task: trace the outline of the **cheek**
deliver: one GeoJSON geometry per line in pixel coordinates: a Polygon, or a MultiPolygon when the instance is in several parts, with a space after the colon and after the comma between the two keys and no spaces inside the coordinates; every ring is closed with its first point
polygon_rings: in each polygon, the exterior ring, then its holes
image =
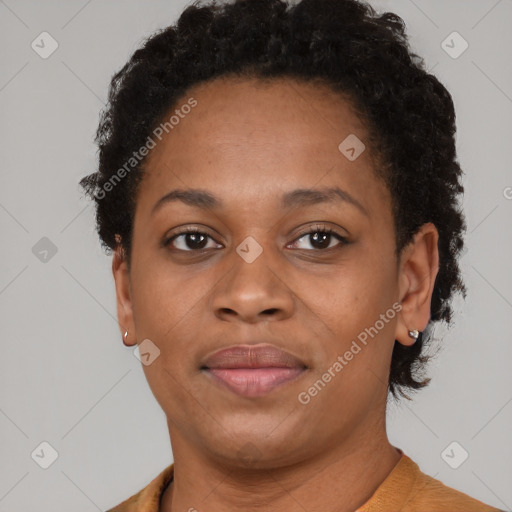
{"type": "Polygon", "coordinates": [[[387,380],[386,376],[394,343],[394,331],[398,305],[396,301],[398,294],[395,257],[390,243],[387,250],[380,252],[375,250],[376,244],[358,252],[358,257],[349,258],[344,266],[323,281],[323,286],[314,286],[314,281],[308,280],[309,285],[305,291],[309,296],[315,309],[312,317],[321,320],[315,330],[319,335],[318,344],[323,355],[319,370],[323,372],[336,363],[338,356],[342,356],[343,370],[337,374],[343,373],[343,379],[336,379],[335,387],[339,386],[358,394],[362,383],[366,386],[370,380],[379,386],[378,379],[385,385],[387,380]]]}
{"type": "Polygon", "coordinates": [[[305,293],[326,325],[336,332],[351,336],[357,335],[364,328],[374,324],[376,320],[392,306],[397,294],[397,281],[395,273],[395,265],[392,258],[385,262],[383,258],[367,258],[363,255],[358,258],[354,258],[335,273],[323,280],[323,284],[313,281],[304,289],[305,293]]]}
{"type": "Polygon", "coordinates": [[[315,373],[302,391],[309,394],[308,388],[319,397],[312,399],[311,403],[317,416],[331,422],[333,417],[342,425],[355,424],[386,395],[390,361],[394,342],[394,327],[396,320],[396,311],[393,307],[393,281],[389,276],[394,273],[377,265],[371,269],[362,263],[345,276],[330,280],[328,286],[321,294],[313,286],[309,293],[315,293],[315,299],[318,315],[312,315],[312,319],[321,318],[321,325],[313,330],[323,333],[314,340],[319,356],[315,373]]]}
{"type": "MultiPolygon", "coordinates": [[[[207,407],[201,406],[201,400],[196,398],[201,396],[199,390],[195,389],[193,384],[180,373],[181,366],[176,358],[169,358],[167,353],[162,352],[161,356],[148,366],[143,366],[145,377],[154,397],[170,421],[176,426],[181,429],[189,429],[191,418],[195,421],[199,421],[198,416],[206,412],[207,407]]],[[[200,421],[207,421],[207,418],[200,417],[200,421]]]]}
{"type": "Polygon", "coordinates": [[[201,330],[202,326],[198,324],[200,313],[205,307],[215,284],[215,280],[209,281],[207,272],[199,275],[195,278],[185,271],[181,272],[175,268],[160,262],[154,264],[141,265],[134,269],[132,281],[134,312],[137,334],[140,339],[151,338],[165,350],[180,350],[181,346],[191,343],[201,330]]]}
{"type": "Polygon", "coordinates": [[[201,279],[183,279],[183,273],[171,272],[169,268],[148,265],[145,269],[141,268],[134,272],[133,287],[135,324],[139,343],[144,339],[149,339],[158,347],[159,355],[150,365],[142,365],[146,379],[155,398],[162,408],[173,422],[180,423],[180,411],[190,406],[190,393],[194,393],[190,376],[196,371],[196,360],[194,351],[198,345],[198,336],[205,332],[206,326],[202,325],[200,312],[205,306],[211,287],[201,279]]]}

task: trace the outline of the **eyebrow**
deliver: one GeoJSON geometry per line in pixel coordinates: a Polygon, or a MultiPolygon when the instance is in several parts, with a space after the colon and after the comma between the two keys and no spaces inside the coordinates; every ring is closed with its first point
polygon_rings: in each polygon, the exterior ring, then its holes
{"type": "MultiPolygon", "coordinates": [[[[281,199],[281,205],[285,208],[296,208],[323,203],[328,203],[345,202],[359,209],[364,215],[369,216],[368,212],[362,204],[346,191],[338,187],[330,187],[332,188],[297,189],[283,195],[281,199]]],[[[201,189],[177,189],[166,194],[157,201],[152,209],[151,216],[164,205],[176,201],[180,201],[190,206],[203,209],[221,209],[223,205],[222,201],[211,193],[201,189]]]]}

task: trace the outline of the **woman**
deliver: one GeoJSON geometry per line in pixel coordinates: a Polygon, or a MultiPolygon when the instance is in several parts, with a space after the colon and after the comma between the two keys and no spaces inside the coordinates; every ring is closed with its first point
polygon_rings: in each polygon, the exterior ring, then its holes
{"type": "Polygon", "coordinates": [[[394,14],[377,15],[370,6],[354,0],[304,0],[292,6],[281,0],[239,0],[230,4],[187,7],[176,24],[151,36],[112,80],[108,109],[103,113],[97,136],[100,151],[99,170],[80,182],[97,205],[97,229],[104,247],[112,250],[119,323],[126,346],[137,346],[149,385],[167,417],[174,461],[144,489],[115,508],[115,512],[263,510],[268,511],[490,511],[497,510],[422,473],[417,464],[387,439],[385,414],[387,398],[425,387],[429,380],[417,378],[426,358],[422,353],[436,322],[450,321],[452,296],[465,291],[457,262],[465,224],[457,202],[463,190],[454,144],[455,116],[450,94],[409,50],[402,20],[394,14]]]}

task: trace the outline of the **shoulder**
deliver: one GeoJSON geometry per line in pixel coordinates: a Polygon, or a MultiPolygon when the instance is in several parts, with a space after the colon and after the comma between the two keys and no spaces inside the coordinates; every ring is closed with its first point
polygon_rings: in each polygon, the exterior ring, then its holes
{"type": "Polygon", "coordinates": [[[174,464],[167,467],[158,475],[145,487],[135,494],[118,505],[106,511],[107,512],[158,512],[160,500],[164,490],[172,479],[174,470],[174,464]]]}
{"type": "Polygon", "coordinates": [[[440,481],[422,472],[414,461],[409,458],[413,470],[416,476],[405,501],[402,512],[423,512],[427,510],[439,512],[500,512],[500,510],[484,503],[462,492],[447,486],[440,481]]]}
{"type": "Polygon", "coordinates": [[[402,455],[399,461],[390,473],[373,494],[370,499],[355,512],[487,512],[503,512],[474,498],[462,492],[445,485],[440,481],[422,472],[416,463],[399,449],[402,455]]]}

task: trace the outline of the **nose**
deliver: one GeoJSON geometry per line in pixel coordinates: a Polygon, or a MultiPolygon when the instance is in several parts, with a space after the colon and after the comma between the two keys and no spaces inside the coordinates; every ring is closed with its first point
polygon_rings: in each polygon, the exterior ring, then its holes
{"type": "Polygon", "coordinates": [[[216,285],[212,300],[212,305],[215,316],[224,321],[247,323],[282,320],[289,318],[293,314],[294,304],[293,293],[285,281],[284,274],[275,259],[272,263],[267,255],[269,250],[265,249],[255,261],[248,263],[234,251],[232,255],[233,261],[227,275],[216,285]]]}

